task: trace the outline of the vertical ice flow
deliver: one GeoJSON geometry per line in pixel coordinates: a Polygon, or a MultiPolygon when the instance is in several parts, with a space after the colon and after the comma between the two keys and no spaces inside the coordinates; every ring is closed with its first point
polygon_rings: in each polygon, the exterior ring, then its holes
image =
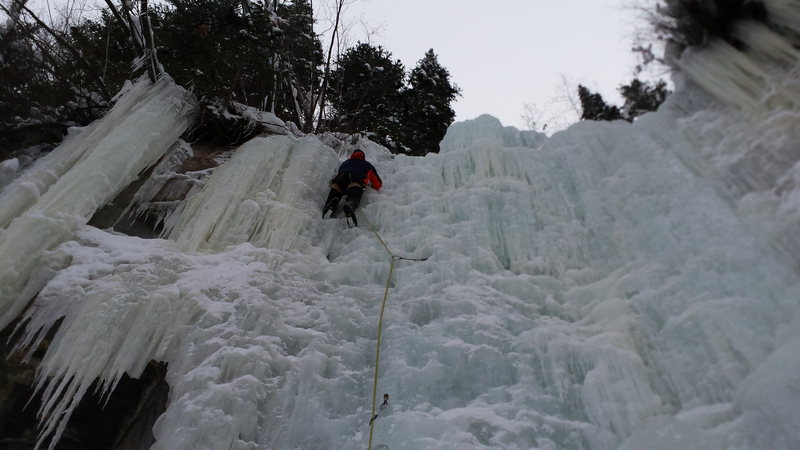
{"type": "Polygon", "coordinates": [[[190,198],[166,223],[169,236],[185,251],[204,249],[222,250],[228,245],[251,242],[259,246],[304,252],[311,248],[301,244],[299,240],[302,233],[320,218],[314,195],[318,192],[320,174],[326,174],[339,159],[313,137],[292,141],[289,137],[254,138],[241,147],[228,163],[216,170],[201,193],[190,198]]]}

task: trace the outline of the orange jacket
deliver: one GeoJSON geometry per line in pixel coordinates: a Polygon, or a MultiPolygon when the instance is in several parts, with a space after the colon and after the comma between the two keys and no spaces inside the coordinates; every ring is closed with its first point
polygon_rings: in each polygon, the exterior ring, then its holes
{"type": "Polygon", "coordinates": [[[382,188],[382,181],[373,165],[365,160],[365,154],[360,150],[356,150],[351,155],[349,159],[341,164],[338,170],[337,175],[344,173],[352,173],[354,182],[357,178],[364,185],[370,186],[377,191],[382,188]]]}

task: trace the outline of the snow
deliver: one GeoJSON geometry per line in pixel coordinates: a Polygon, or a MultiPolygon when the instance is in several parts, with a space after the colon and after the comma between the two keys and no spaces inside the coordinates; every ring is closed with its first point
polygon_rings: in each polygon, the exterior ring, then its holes
{"type": "MultiPolygon", "coordinates": [[[[22,346],[32,348],[63,318],[38,370],[37,385],[45,395],[43,440],[57,438],[79,398],[97,378],[110,390],[123,372],[137,377],[151,359],[168,362],[169,403],[154,429],[156,449],[364,448],[368,439],[377,326],[390,260],[369,224],[396,254],[426,261],[396,261],[384,323],[378,393],[390,393],[390,405],[375,423],[375,449],[549,449],[800,448],[800,424],[794,411],[800,399],[798,231],[800,224],[800,156],[796,151],[799,109],[794,100],[774,101],[776,94],[795,90],[798,72],[773,54],[745,60],[721,46],[717,51],[687,56],[687,77],[666,105],[634,122],[582,122],[549,137],[504,126],[489,115],[451,126],[439,152],[421,158],[394,154],[367,140],[342,141],[332,134],[319,137],[269,136],[247,141],[166,219],[167,238],[144,240],[86,226],[84,218],[124,185],[89,176],[98,168],[122,169],[104,157],[85,155],[84,164],[100,159],[91,169],[61,169],[57,162],[83,147],[67,142],[46,162],[26,170],[9,187],[27,204],[0,202],[4,230],[0,240],[4,299],[30,285],[27,298],[39,292],[25,313],[22,346]],[[362,149],[385,181],[383,190],[364,193],[362,228],[347,228],[343,220],[320,220],[321,208],[335,167],[355,149],[362,149]],[[59,209],[47,198],[70,177],[86,179],[87,186],[59,193],[59,209]],[[710,62],[724,62],[728,72],[718,73],[710,62]],[[715,78],[723,89],[702,91],[715,78]]],[[[97,130],[117,129],[106,138],[131,156],[131,126],[122,126],[112,113],[95,126],[97,130]]],[[[184,116],[160,109],[153,121],[172,131],[184,116]]],[[[178,138],[174,133],[159,140],[151,164],[178,138]]],[[[173,90],[149,101],[176,101],[173,90]]],[[[71,139],[88,141],[93,134],[87,129],[71,139]]],[[[136,87],[118,105],[142,93],[136,87]]]]}
{"type": "Polygon", "coordinates": [[[275,134],[288,134],[289,132],[286,124],[274,114],[266,111],[260,111],[252,107],[240,104],[236,104],[237,108],[243,118],[259,124],[263,125],[268,132],[275,134]]]}

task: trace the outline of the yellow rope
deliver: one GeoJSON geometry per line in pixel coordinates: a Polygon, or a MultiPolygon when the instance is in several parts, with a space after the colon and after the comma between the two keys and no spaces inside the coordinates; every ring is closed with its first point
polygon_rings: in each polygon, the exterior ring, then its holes
{"type": "Polygon", "coordinates": [[[373,223],[369,219],[363,211],[359,207],[358,212],[360,212],[362,216],[370,227],[371,231],[374,233],[378,240],[382,245],[393,260],[395,259],[395,256],[381,237],[377,231],[377,229],[373,223]]]}
{"type": "Polygon", "coordinates": [[[376,354],[372,398],[372,406],[370,424],[370,430],[368,446],[368,450],[371,450],[376,413],[377,395],[377,389],[379,369],[379,365],[382,335],[382,326],[390,285],[395,263],[398,258],[394,255],[381,237],[376,228],[363,211],[359,208],[358,210],[361,214],[378,240],[390,256],[390,266],[385,287],[385,290],[380,312],[377,334],[376,354]]]}
{"type": "Polygon", "coordinates": [[[383,300],[380,313],[378,326],[375,365],[372,398],[372,410],[370,424],[370,432],[369,437],[368,450],[371,450],[374,426],[376,415],[377,386],[379,369],[379,363],[381,346],[382,332],[382,325],[386,303],[388,298],[388,292],[390,287],[391,279],[396,259],[393,256],[391,259],[389,273],[387,279],[383,300]]]}
{"type": "MultiPolygon", "coordinates": [[[[408,258],[395,255],[381,237],[376,228],[363,211],[359,208],[357,210],[363,217],[378,240],[390,256],[390,266],[387,278],[384,295],[380,311],[377,335],[375,366],[373,383],[372,402],[372,411],[371,418],[369,423],[370,427],[368,450],[371,450],[373,437],[374,423],[376,418],[377,390],[382,333],[382,324],[394,267],[397,260],[423,261],[428,258],[408,258]]],[[[388,394],[384,394],[384,402],[381,409],[388,403],[388,394]]]]}

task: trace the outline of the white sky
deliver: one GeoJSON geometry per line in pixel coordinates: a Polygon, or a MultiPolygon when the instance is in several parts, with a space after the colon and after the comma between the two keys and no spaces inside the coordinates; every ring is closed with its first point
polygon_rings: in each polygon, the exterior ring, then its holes
{"type": "MultiPolygon", "coordinates": [[[[632,6],[632,0],[357,0],[346,10],[346,20],[353,21],[361,17],[373,27],[382,26],[377,36],[371,37],[371,43],[381,45],[410,70],[429,48],[433,48],[457,85],[462,89],[462,95],[454,105],[457,121],[470,119],[486,112],[499,118],[504,124],[523,128],[522,112],[524,103],[535,103],[539,109],[559,110],[552,106],[553,99],[564,95],[562,77],[574,88],[579,82],[602,94],[607,101],[619,104],[621,99],[616,90],[618,86],[631,80],[637,60],[632,50],[635,29],[646,27],[646,23],[632,6]]],[[[350,32],[350,41],[364,40],[360,25],[353,25],[350,32]]]]}

